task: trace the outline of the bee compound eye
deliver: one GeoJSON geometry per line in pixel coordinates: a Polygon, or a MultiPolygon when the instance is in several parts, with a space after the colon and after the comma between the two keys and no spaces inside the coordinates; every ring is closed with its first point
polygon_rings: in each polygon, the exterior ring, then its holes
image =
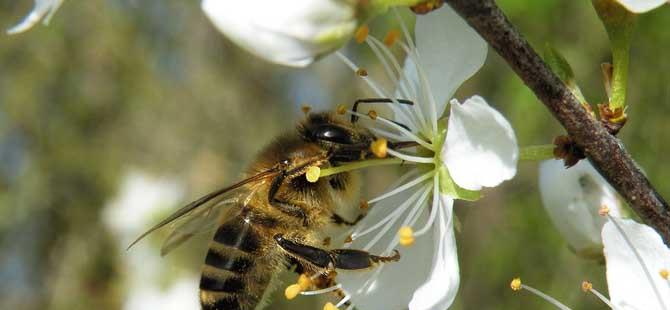
{"type": "Polygon", "coordinates": [[[352,144],[352,137],[351,133],[347,130],[341,127],[328,124],[330,125],[323,125],[319,127],[315,130],[315,138],[319,140],[323,140],[341,144],[352,144]]]}

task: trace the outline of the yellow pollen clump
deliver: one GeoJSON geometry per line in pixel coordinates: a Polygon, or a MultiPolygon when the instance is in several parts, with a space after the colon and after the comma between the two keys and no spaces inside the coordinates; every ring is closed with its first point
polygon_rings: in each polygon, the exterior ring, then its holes
{"type": "Polygon", "coordinates": [[[387,156],[388,144],[387,140],[383,138],[380,138],[372,143],[370,146],[371,153],[372,152],[376,157],[380,158],[384,158],[387,156]]]}
{"type": "Polygon", "coordinates": [[[398,30],[390,30],[386,35],[383,42],[388,47],[390,47],[394,45],[396,41],[400,38],[401,34],[398,30]]]}
{"type": "Polygon", "coordinates": [[[320,176],[320,168],[317,166],[312,166],[308,167],[305,174],[306,178],[309,182],[313,183],[317,182],[320,176]]]}
{"type": "Polygon", "coordinates": [[[404,226],[399,229],[398,233],[399,239],[399,244],[403,246],[411,246],[415,242],[414,233],[411,227],[407,226],[404,226]]]}
{"type": "Polygon", "coordinates": [[[338,308],[334,305],[331,303],[329,302],[324,305],[323,310],[338,310],[338,308]]]}
{"type": "Polygon", "coordinates": [[[366,25],[361,25],[363,26],[359,27],[355,33],[355,39],[358,44],[365,42],[366,39],[369,33],[369,27],[366,25]]]}
{"type": "Polygon", "coordinates": [[[513,291],[518,291],[522,289],[522,283],[520,278],[515,278],[511,281],[510,286],[513,291]]]}
{"type": "Polygon", "coordinates": [[[606,205],[602,205],[598,212],[600,216],[607,216],[609,214],[610,210],[606,205]]]}
{"type": "Polygon", "coordinates": [[[304,114],[308,114],[311,110],[311,106],[307,105],[302,105],[301,109],[304,114]]]}
{"type": "Polygon", "coordinates": [[[587,281],[583,281],[581,287],[584,292],[589,292],[593,287],[592,283],[587,281]]]}
{"type": "Polygon", "coordinates": [[[344,115],[346,113],[347,109],[346,105],[342,104],[339,104],[336,109],[336,113],[340,115],[344,115]]]}
{"type": "Polygon", "coordinates": [[[285,289],[285,295],[286,299],[290,300],[294,299],[297,295],[301,293],[303,290],[299,284],[292,284],[285,289]]]}
{"type": "Polygon", "coordinates": [[[306,274],[301,274],[298,279],[297,285],[298,284],[302,291],[306,290],[311,287],[312,281],[306,274]]]}
{"type": "Polygon", "coordinates": [[[668,280],[670,276],[670,271],[667,270],[669,269],[661,269],[659,272],[659,274],[663,279],[668,280]]]}
{"type": "Polygon", "coordinates": [[[364,68],[360,68],[356,70],[356,74],[359,76],[364,77],[366,77],[368,74],[367,70],[363,69],[364,68]]]}
{"type": "Polygon", "coordinates": [[[377,116],[378,116],[377,112],[374,110],[370,110],[367,114],[372,120],[376,120],[377,116]]]}

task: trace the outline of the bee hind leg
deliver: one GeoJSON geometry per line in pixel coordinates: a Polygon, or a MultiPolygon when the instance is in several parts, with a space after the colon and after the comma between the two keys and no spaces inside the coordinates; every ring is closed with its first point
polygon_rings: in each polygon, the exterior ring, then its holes
{"type": "Polygon", "coordinates": [[[365,251],[352,249],[342,249],[326,250],[303,244],[292,241],[285,238],[280,233],[273,237],[279,246],[293,256],[308,262],[317,267],[328,269],[337,269],[354,270],[367,269],[373,267],[379,263],[398,261],[400,258],[398,251],[394,251],[394,255],[390,256],[381,256],[373,255],[365,251]]]}

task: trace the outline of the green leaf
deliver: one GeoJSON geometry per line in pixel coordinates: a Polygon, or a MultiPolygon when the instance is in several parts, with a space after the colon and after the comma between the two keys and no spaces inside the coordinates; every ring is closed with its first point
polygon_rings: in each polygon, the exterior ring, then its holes
{"type": "Polygon", "coordinates": [[[575,78],[574,73],[570,65],[563,55],[549,44],[546,44],[544,56],[545,60],[552,70],[568,87],[572,92],[582,103],[587,103],[579,87],[576,82],[575,78]]]}

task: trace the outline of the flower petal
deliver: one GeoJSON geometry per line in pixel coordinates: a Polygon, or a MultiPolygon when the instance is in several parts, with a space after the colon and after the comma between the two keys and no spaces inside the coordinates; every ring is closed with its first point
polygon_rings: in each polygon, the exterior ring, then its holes
{"type": "Polygon", "coordinates": [[[446,4],[444,7],[427,15],[418,17],[415,29],[416,43],[419,54],[420,64],[425,71],[432,92],[437,105],[435,110],[438,118],[445,109],[448,101],[461,84],[479,70],[485,61],[488,48],[486,42],[456,13],[446,4]]]}
{"type": "Polygon", "coordinates": [[[349,2],[345,2],[329,0],[293,0],[289,6],[280,1],[236,1],[202,0],[202,9],[219,30],[229,38],[255,55],[276,63],[294,66],[306,66],[324,53],[337,49],[341,45],[352,35],[357,26],[355,5],[349,2]]]}
{"type": "Polygon", "coordinates": [[[510,123],[496,110],[489,106],[484,99],[478,96],[473,96],[462,104],[455,100],[452,101],[447,133],[441,156],[448,169],[451,176],[456,183],[463,188],[470,190],[480,190],[482,186],[489,187],[496,186],[502,182],[510,179],[515,175],[519,152],[515,135],[510,123]]]}
{"type": "Polygon", "coordinates": [[[453,225],[453,199],[441,194],[439,206],[438,221],[434,224],[435,251],[429,279],[417,289],[409,305],[409,310],[440,310],[447,309],[453,302],[458,291],[460,279],[456,244],[453,225]]]}
{"type": "Polygon", "coordinates": [[[602,236],[606,261],[607,279],[611,302],[621,309],[669,309],[670,305],[670,283],[659,275],[659,271],[663,269],[670,270],[670,250],[663,242],[659,234],[647,225],[639,224],[632,220],[616,219],[616,223],[624,232],[627,238],[639,254],[649,273],[646,273],[641,263],[615,224],[610,221],[605,224],[602,231],[602,236]],[[655,293],[654,286],[659,294],[655,293]]]}
{"type": "Polygon", "coordinates": [[[616,0],[623,6],[630,11],[638,14],[647,12],[656,8],[668,2],[667,0],[616,0]]]}
{"type": "Polygon", "coordinates": [[[44,22],[47,23],[50,17],[62,4],[63,0],[36,0],[32,11],[18,24],[7,30],[7,34],[17,34],[26,31],[32,27],[46,16],[47,16],[44,22]]]}
{"type": "MultiPolygon", "coordinates": [[[[414,244],[410,247],[399,247],[397,240],[397,234],[406,216],[401,216],[369,251],[375,255],[388,254],[387,249],[398,249],[401,256],[399,261],[379,265],[369,270],[361,271],[338,271],[337,281],[342,284],[345,291],[352,295],[352,302],[358,309],[397,309],[405,308],[410,301],[415,290],[429,277],[430,265],[425,263],[433,257],[434,245],[432,230],[424,235],[417,237],[414,244]]],[[[372,207],[369,215],[358,225],[369,226],[368,223],[376,223],[384,218],[398,206],[408,199],[409,195],[401,194],[387,199],[372,207]]],[[[374,232],[356,239],[350,246],[354,249],[362,249],[377,234],[374,232]]],[[[418,223],[425,223],[428,218],[429,212],[425,205],[421,205],[421,213],[418,223]]]]}
{"type": "Polygon", "coordinates": [[[617,217],[621,216],[620,203],[616,196],[616,192],[594,168],[587,160],[583,160],[571,168],[565,168],[561,160],[548,160],[542,162],[539,167],[539,188],[543,204],[553,223],[570,245],[580,254],[596,248],[598,253],[602,246],[601,234],[602,226],[608,221],[597,212],[603,206],[610,208],[610,215],[617,217]]]}

